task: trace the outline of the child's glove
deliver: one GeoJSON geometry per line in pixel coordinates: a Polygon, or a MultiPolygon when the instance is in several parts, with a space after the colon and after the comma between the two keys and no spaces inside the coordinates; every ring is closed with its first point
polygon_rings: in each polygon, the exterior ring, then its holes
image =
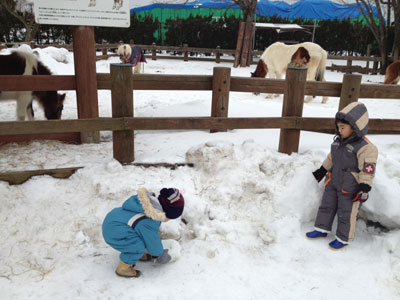
{"type": "Polygon", "coordinates": [[[169,262],[171,260],[171,256],[168,253],[168,249],[164,249],[164,251],[162,255],[156,258],[154,258],[153,262],[157,262],[161,264],[165,264],[169,262]]]}
{"type": "Polygon", "coordinates": [[[352,200],[353,202],[360,201],[360,203],[367,201],[368,197],[368,193],[371,189],[371,188],[368,184],[362,183],[360,184],[359,185],[359,191],[352,200]]]}
{"type": "Polygon", "coordinates": [[[312,173],[315,178],[318,181],[316,182],[320,182],[323,178],[326,175],[327,171],[322,165],[321,167],[313,172],[312,173]]]}

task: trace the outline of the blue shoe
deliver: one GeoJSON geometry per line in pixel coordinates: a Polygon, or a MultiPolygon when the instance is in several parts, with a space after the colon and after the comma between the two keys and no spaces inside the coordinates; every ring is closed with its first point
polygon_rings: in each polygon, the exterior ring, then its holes
{"type": "Polygon", "coordinates": [[[335,240],[329,243],[329,247],[333,250],[339,250],[347,246],[349,244],[345,244],[341,242],[336,239],[335,240]]]}
{"type": "Polygon", "coordinates": [[[306,237],[310,239],[326,238],[327,237],[327,233],[322,232],[315,230],[314,231],[308,232],[306,233],[306,237]]]}

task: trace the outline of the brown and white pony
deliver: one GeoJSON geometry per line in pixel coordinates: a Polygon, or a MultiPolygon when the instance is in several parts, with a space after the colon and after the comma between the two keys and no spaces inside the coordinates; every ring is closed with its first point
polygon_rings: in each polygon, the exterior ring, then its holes
{"type": "Polygon", "coordinates": [[[121,63],[128,64],[132,64],[133,72],[134,74],[143,73],[143,69],[144,67],[143,63],[146,63],[146,60],[144,56],[144,53],[140,46],[136,45],[121,44],[118,48],[117,54],[120,56],[121,63]]]}
{"type": "MultiPolygon", "coordinates": [[[[264,52],[259,61],[255,72],[251,73],[251,77],[260,77],[265,78],[268,74],[270,78],[281,79],[286,72],[288,64],[293,61],[294,63],[305,65],[307,66],[307,80],[325,81],[324,75],[325,73],[327,57],[327,52],[317,44],[308,42],[292,45],[287,45],[280,42],[276,42],[268,47],[264,52]]],[[[312,100],[312,96],[307,96],[304,102],[308,102],[312,100]]],[[[327,97],[323,97],[322,103],[326,103],[328,99],[327,97]]]]}
{"type": "Polygon", "coordinates": [[[307,66],[310,61],[310,56],[308,50],[303,47],[299,47],[296,51],[292,56],[291,58],[291,62],[294,66],[299,67],[307,66]]]}
{"type": "Polygon", "coordinates": [[[385,74],[385,79],[384,84],[397,84],[400,78],[400,60],[399,60],[390,64],[387,68],[385,74]]]}
{"type": "MultiPolygon", "coordinates": [[[[65,94],[58,94],[57,91],[0,91],[0,100],[17,100],[17,118],[21,121],[25,120],[26,114],[29,120],[34,120],[34,114],[32,104],[33,99],[37,100],[44,110],[45,115],[47,119],[60,119],[63,108],[63,103],[65,99],[65,94]]],[[[31,53],[20,51],[16,51],[8,55],[0,55],[0,75],[52,75],[48,68],[39,61],[37,56],[31,53]]]]}

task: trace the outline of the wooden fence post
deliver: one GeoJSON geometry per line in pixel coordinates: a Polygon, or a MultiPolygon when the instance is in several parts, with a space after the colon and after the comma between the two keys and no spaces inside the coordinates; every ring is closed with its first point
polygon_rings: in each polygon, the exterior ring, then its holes
{"type": "Polygon", "coordinates": [[[156,60],[157,59],[156,56],[156,44],[154,41],[152,44],[152,60],[156,60]]]}
{"type": "Polygon", "coordinates": [[[373,65],[373,72],[372,70],[373,74],[377,74],[378,72],[378,63],[380,63],[376,60],[374,60],[373,65]]]}
{"type": "MultiPolygon", "coordinates": [[[[112,109],[112,118],[123,117],[133,117],[133,85],[132,64],[110,64],[111,89],[112,109]]],[[[113,157],[122,164],[131,163],[134,159],[134,132],[131,130],[126,130],[122,131],[113,131],[113,157]]]]}
{"type": "MultiPolygon", "coordinates": [[[[307,73],[307,68],[303,67],[297,67],[289,63],[286,75],[286,79],[285,83],[283,104],[282,117],[292,116],[301,117],[303,109],[306,79],[307,73]]],[[[300,130],[296,129],[281,129],[280,134],[279,147],[278,151],[282,153],[290,154],[293,152],[298,152],[300,136],[300,130]]]]}
{"type": "Polygon", "coordinates": [[[216,63],[220,63],[220,46],[217,46],[216,49],[216,63]]]}
{"type": "Polygon", "coordinates": [[[340,98],[339,107],[339,111],[341,110],[350,103],[353,102],[357,102],[359,97],[361,83],[362,75],[344,74],[340,98]]]}
{"type": "MultiPolygon", "coordinates": [[[[214,67],[213,70],[212,98],[212,106],[211,117],[228,117],[229,96],[230,86],[230,79],[231,69],[226,67],[214,67]]],[[[221,132],[225,132],[228,130],[222,130],[210,129],[210,133],[221,132]]]]}
{"type": "Polygon", "coordinates": [[[188,61],[188,51],[187,47],[188,49],[188,44],[184,44],[183,50],[184,52],[184,61],[188,61]]]}
{"type": "MultiPolygon", "coordinates": [[[[98,102],[96,68],[96,54],[94,34],[94,28],[86,26],[73,26],[73,43],[74,65],[76,81],[76,89],[78,113],[78,118],[99,118],[98,107],[98,102]]],[[[100,135],[98,131],[96,132],[81,132],[81,141],[84,143],[98,143],[100,139],[100,135]]]]}
{"type": "Polygon", "coordinates": [[[352,69],[352,60],[348,57],[347,61],[347,65],[346,72],[347,73],[351,74],[352,72],[351,67],[352,69]]]}
{"type": "MultiPolygon", "coordinates": [[[[371,57],[370,52],[371,54],[371,44],[368,44],[367,48],[367,52],[366,56],[369,58],[371,57]]],[[[369,70],[369,60],[367,60],[366,65],[367,70],[367,74],[369,73],[368,68],[369,70]]]]}

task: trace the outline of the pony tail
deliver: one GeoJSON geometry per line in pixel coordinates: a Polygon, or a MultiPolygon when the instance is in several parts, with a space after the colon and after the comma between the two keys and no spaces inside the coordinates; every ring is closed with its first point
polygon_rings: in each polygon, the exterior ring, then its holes
{"type": "Polygon", "coordinates": [[[325,81],[324,76],[326,67],[327,57],[327,53],[324,49],[323,51],[323,54],[319,63],[315,77],[315,80],[318,81],[325,81]]]}

